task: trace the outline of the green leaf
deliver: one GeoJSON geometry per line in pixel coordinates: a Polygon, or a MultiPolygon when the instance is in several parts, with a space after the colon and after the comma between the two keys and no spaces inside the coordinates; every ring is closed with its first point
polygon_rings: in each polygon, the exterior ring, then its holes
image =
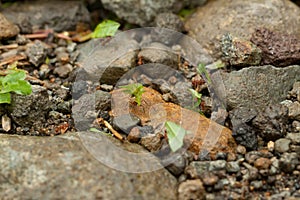
{"type": "Polygon", "coordinates": [[[207,70],[206,69],[204,64],[200,63],[198,66],[197,70],[199,74],[203,77],[204,75],[204,77],[208,83],[211,83],[211,79],[209,74],[207,70]]]}
{"type": "Polygon", "coordinates": [[[174,152],[181,148],[183,146],[183,142],[184,136],[189,132],[187,131],[179,125],[178,125],[175,123],[170,121],[166,121],[165,123],[165,127],[167,132],[168,142],[171,149],[174,152]]]}
{"type": "Polygon", "coordinates": [[[8,70],[9,74],[5,76],[2,80],[3,85],[4,83],[13,82],[20,80],[24,80],[26,77],[26,73],[23,71],[9,70],[9,72],[8,70]]]}
{"type": "Polygon", "coordinates": [[[144,93],[144,89],[142,84],[138,83],[132,83],[134,84],[129,84],[124,86],[120,86],[120,88],[123,88],[125,92],[135,97],[136,104],[137,103],[140,107],[141,102],[141,98],[143,93],[144,93]]]}
{"type": "Polygon", "coordinates": [[[5,93],[1,94],[0,92],[0,104],[5,103],[6,103],[10,104],[11,102],[11,94],[9,93],[5,93]]]}
{"type": "Polygon", "coordinates": [[[194,106],[194,108],[198,108],[201,103],[201,100],[202,94],[193,89],[189,89],[189,90],[192,94],[192,95],[196,100],[197,98],[197,102],[194,106]]]}
{"type": "Polygon", "coordinates": [[[26,95],[27,95],[31,94],[32,90],[31,86],[27,81],[23,80],[18,80],[14,82],[5,83],[7,84],[3,85],[2,90],[1,89],[0,93],[4,94],[3,93],[13,92],[17,94],[26,95]]]}
{"type": "Polygon", "coordinates": [[[118,29],[120,25],[119,23],[111,20],[104,20],[104,21],[97,25],[97,26],[93,32],[91,36],[93,38],[103,38],[109,36],[114,36],[118,29]]]}

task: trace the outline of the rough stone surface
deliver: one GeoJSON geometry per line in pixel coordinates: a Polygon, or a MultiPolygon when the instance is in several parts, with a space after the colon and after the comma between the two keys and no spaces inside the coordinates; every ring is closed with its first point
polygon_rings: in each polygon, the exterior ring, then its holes
{"type": "Polygon", "coordinates": [[[151,25],[151,22],[153,22],[155,17],[156,16],[160,13],[167,12],[176,12],[183,8],[185,2],[177,0],[155,1],[151,0],[147,1],[137,0],[126,0],[122,1],[116,0],[102,0],[103,6],[107,9],[113,11],[119,17],[123,19],[124,19],[130,23],[137,24],[142,26],[151,25]]]}
{"type": "Polygon", "coordinates": [[[280,159],[279,160],[279,166],[281,170],[287,173],[291,173],[299,163],[299,161],[298,154],[294,152],[292,153],[283,153],[280,159]]]}
{"type": "Polygon", "coordinates": [[[274,105],[267,106],[264,110],[259,112],[257,116],[253,119],[252,124],[255,128],[257,134],[267,141],[271,140],[273,141],[285,135],[286,133],[288,121],[288,116],[287,118],[288,111],[287,107],[284,106],[280,104],[272,104],[274,105]]]}
{"type": "Polygon", "coordinates": [[[298,37],[291,35],[284,34],[276,32],[263,28],[257,29],[250,39],[256,45],[262,50],[262,64],[270,64],[276,66],[282,66],[282,67],[294,64],[300,64],[300,36],[298,37]]]}
{"type": "Polygon", "coordinates": [[[184,25],[182,21],[179,17],[179,16],[169,12],[165,12],[167,13],[161,13],[156,16],[155,21],[155,26],[157,27],[171,29],[175,31],[180,32],[184,31],[184,25]]]}
{"type": "Polygon", "coordinates": [[[179,185],[178,192],[178,199],[181,200],[188,200],[195,199],[200,200],[205,199],[205,193],[206,193],[202,183],[201,180],[197,179],[195,180],[189,180],[184,182],[179,185]]]}
{"type": "Polygon", "coordinates": [[[300,103],[296,101],[297,102],[294,102],[289,105],[288,106],[288,114],[289,118],[297,120],[300,120],[300,103]]]}
{"type": "Polygon", "coordinates": [[[264,27],[279,31],[285,32],[289,34],[300,35],[300,9],[294,4],[289,1],[281,0],[276,0],[272,1],[272,4],[267,0],[243,1],[245,0],[231,0],[227,1],[210,1],[204,6],[199,8],[195,14],[193,15],[186,21],[185,26],[186,30],[189,31],[189,35],[196,39],[204,47],[211,51],[213,57],[219,57],[215,52],[219,50],[219,41],[222,35],[229,32],[235,37],[239,37],[243,39],[249,40],[252,34],[257,27],[264,27]]]}
{"type": "MultiPolygon", "coordinates": [[[[1,165],[0,174],[0,180],[1,186],[0,190],[1,196],[5,199],[18,199],[21,197],[24,199],[154,199],[152,200],[161,199],[175,200],[177,183],[176,179],[163,168],[155,172],[140,174],[121,172],[108,167],[98,161],[87,151],[76,133],[70,133],[66,135],[57,137],[29,137],[10,135],[0,135],[1,139],[0,160],[1,165]]],[[[127,144],[128,148],[134,148],[138,152],[145,152],[139,145],[127,144]]]]}
{"type": "Polygon", "coordinates": [[[8,21],[4,15],[0,13],[0,40],[3,39],[10,38],[16,36],[19,32],[19,31],[18,27],[13,24],[9,21],[8,21]]]}
{"type": "MultiPolygon", "coordinates": [[[[223,84],[218,85],[214,88],[217,95],[223,97],[225,92],[226,98],[226,105],[229,110],[240,107],[252,108],[258,110],[264,110],[267,105],[272,104],[280,103],[281,101],[285,100],[286,96],[291,89],[295,81],[300,80],[300,66],[298,65],[291,66],[284,68],[276,68],[269,65],[264,66],[244,68],[238,71],[234,71],[230,73],[221,72],[223,84]]],[[[214,78],[214,74],[211,75],[212,79],[214,78]]]]}
{"type": "Polygon", "coordinates": [[[293,144],[300,144],[300,133],[288,133],[286,137],[288,139],[290,139],[293,144]]]}
{"type": "Polygon", "coordinates": [[[129,134],[132,128],[136,126],[140,123],[140,119],[137,117],[133,115],[129,114],[125,115],[123,115],[114,117],[113,120],[113,127],[119,130],[121,130],[127,134],[129,134]]]}
{"type": "Polygon", "coordinates": [[[54,30],[58,32],[70,30],[74,30],[76,26],[79,22],[88,23],[90,22],[90,17],[88,12],[84,5],[81,1],[56,1],[56,3],[45,1],[37,1],[33,2],[23,3],[25,2],[15,4],[3,10],[3,13],[7,18],[20,27],[22,33],[30,33],[34,29],[42,29],[49,28],[54,30]]]}
{"type": "Polygon", "coordinates": [[[17,124],[17,126],[32,128],[37,130],[43,127],[43,123],[45,123],[47,115],[51,107],[51,105],[47,91],[47,89],[41,86],[36,85],[32,85],[32,93],[26,96],[22,95],[13,94],[11,104],[7,106],[8,111],[9,111],[13,121],[17,124]]]}
{"type": "Polygon", "coordinates": [[[158,63],[166,65],[171,67],[177,69],[179,63],[178,62],[178,55],[177,55],[168,47],[160,43],[153,43],[143,48],[142,49],[137,56],[141,58],[144,64],[147,63],[158,63]]]}

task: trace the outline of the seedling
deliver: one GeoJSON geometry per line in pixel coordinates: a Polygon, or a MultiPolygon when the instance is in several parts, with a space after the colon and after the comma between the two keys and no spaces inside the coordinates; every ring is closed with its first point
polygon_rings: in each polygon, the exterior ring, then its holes
{"type": "Polygon", "coordinates": [[[201,100],[202,94],[193,89],[189,89],[189,90],[191,93],[193,98],[197,100],[196,104],[195,102],[193,108],[198,108],[200,106],[201,102],[201,100]]]}
{"type": "Polygon", "coordinates": [[[91,36],[93,38],[103,38],[109,36],[113,36],[115,35],[117,31],[120,26],[120,24],[119,23],[112,20],[104,20],[103,22],[99,23],[95,29],[92,33],[91,36]]]}
{"type": "Polygon", "coordinates": [[[139,107],[141,104],[141,100],[143,92],[144,94],[144,89],[142,84],[138,83],[132,83],[134,84],[129,84],[124,86],[120,86],[120,88],[123,88],[125,92],[129,94],[135,98],[135,101],[138,105],[139,107]]]}
{"type": "Polygon", "coordinates": [[[17,94],[26,95],[27,95],[31,94],[32,90],[31,86],[29,82],[25,80],[26,76],[26,74],[24,70],[17,69],[16,67],[16,63],[10,66],[9,66],[7,70],[1,72],[0,77],[0,104],[3,103],[11,103],[11,93],[13,92],[17,94]]]}
{"type": "Polygon", "coordinates": [[[183,140],[186,134],[190,133],[179,125],[175,123],[170,121],[166,121],[165,124],[166,131],[169,145],[172,151],[175,152],[183,146],[183,140]]]}
{"type": "Polygon", "coordinates": [[[197,72],[204,78],[205,78],[208,83],[211,83],[211,79],[209,74],[205,67],[205,64],[201,63],[198,65],[197,72]]]}

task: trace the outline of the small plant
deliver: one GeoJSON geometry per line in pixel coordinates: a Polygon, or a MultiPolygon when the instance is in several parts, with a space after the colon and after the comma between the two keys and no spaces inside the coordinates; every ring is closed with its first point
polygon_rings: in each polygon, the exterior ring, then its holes
{"type": "Polygon", "coordinates": [[[103,38],[109,36],[114,36],[120,26],[120,24],[119,23],[112,20],[104,20],[103,22],[99,23],[93,32],[92,31],[91,37],[94,38],[103,38]]]}
{"type": "Polygon", "coordinates": [[[32,90],[31,86],[29,82],[25,80],[26,76],[26,74],[24,70],[17,69],[16,67],[16,63],[10,66],[9,66],[7,70],[3,71],[1,71],[0,76],[0,104],[3,103],[11,103],[11,92],[13,92],[17,94],[26,95],[27,95],[31,94],[32,90]]]}
{"type": "Polygon", "coordinates": [[[142,84],[138,83],[132,83],[134,84],[129,84],[124,86],[120,86],[120,88],[123,88],[125,92],[129,94],[135,98],[135,101],[138,105],[139,107],[141,104],[141,100],[143,92],[144,94],[144,89],[142,84]]]}
{"type": "Polygon", "coordinates": [[[172,151],[174,152],[181,148],[183,145],[183,140],[186,134],[190,133],[179,125],[175,123],[170,121],[166,121],[165,124],[166,131],[169,145],[172,151]]]}
{"type": "Polygon", "coordinates": [[[205,67],[205,64],[201,63],[198,65],[197,72],[204,78],[205,78],[208,83],[211,83],[211,79],[209,74],[205,67]]]}
{"type": "Polygon", "coordinates": [[[189,90],[191,93],[193,98],[197,100],[197,101],[198,102],[194,103],[193,108],[196,109],[200,106],[201,102],[201,100],[202,94],[193,89],[189,89],[189,90]]]}

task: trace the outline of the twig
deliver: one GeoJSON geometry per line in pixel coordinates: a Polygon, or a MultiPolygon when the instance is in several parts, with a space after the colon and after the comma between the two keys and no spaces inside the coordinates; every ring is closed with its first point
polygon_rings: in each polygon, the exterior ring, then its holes
{"type": "Polygon", "coordinates": [[[48,37],[49,32],[45,32],[43,33],[38,33],[28,34],[24,35],[25,38],[32,39],[43,39],[48,37]]]}
{"type": "Polygon", "coordinates": [[[1,66],[12,63],[16,61],[22,60],[27,58],[26,57],[25,55],[14,55],[16,56],[9,57],[3,60],[0,64],[0,66],[1,66]]]}
{"type": "Polygon", "coordinates": [[[13,49],[18,48],[18,44],[11,44],[9,45],[4,45],[0,46],[0,49],[13,49]]]}
{"type": "Polygon", "coordinates": [[[106,128],[108,128],[115,137],[122,141],[124,140],[123,136],[121,135],[115,130],[113,128],[107,121],[101,118],[97,119],[97,122],[100,123],[102,122],[106,128]]]}

